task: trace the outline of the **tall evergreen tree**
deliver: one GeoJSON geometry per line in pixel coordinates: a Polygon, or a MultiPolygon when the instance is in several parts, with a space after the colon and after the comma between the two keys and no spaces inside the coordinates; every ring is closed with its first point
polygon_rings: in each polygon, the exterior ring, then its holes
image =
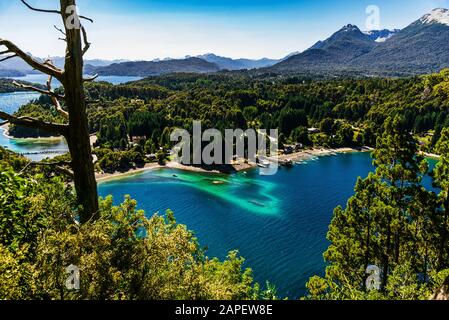
{"type": "Polygon", "coordinates": [[[410,274],[409,279],[418,279],[420,275],[426,274],[429,267],[426,261],[430,255],[429,240],[426,236],[434,206],[431,195],[420,186],[422,175],[428,171],[423,157],[419,156],[417,143],[405,128],[401,117],[387,118],[382,136],[377,140],[377,148],[373,154],[376,171],[363,180],[359,179],[355,188],[355,194],[348,202],[346,209],[340,207],[336,208],[328,234],[331,244],[324,255],[325,260],[330,263],[326,271],[326,278],[313,277],[307,285],[312,297],[337,299],[344,298],[384,297],[388,298],[403,297],[416,297],[421,290],[412,290],[411,283],[424,291],[426,287],[425,279],[419,284],[418,280],[401,282],[401,274],[410,274]],[[367,290],[366,281],[369,276],[366,272],[369,265],[376,265],[381,271],[378,279],[381,291],[377,292],[367,290]],[[417,255],[423,252],[424,259],[420,265],[416,266],[417,255]]]}
{"type": "Polygon", "coordinates": [[[438,267],[442,269],[445,268],[449,268],[449,128],[445,128],[441,133],[441,137],[436,146],[436,150],[441,157],[433,172],[433,183],[440,191],[438,195],[438,201],[440,206],[434,219],[435,219],[436,230],[435,231],[437,239],[438,257],[438,267]]]}

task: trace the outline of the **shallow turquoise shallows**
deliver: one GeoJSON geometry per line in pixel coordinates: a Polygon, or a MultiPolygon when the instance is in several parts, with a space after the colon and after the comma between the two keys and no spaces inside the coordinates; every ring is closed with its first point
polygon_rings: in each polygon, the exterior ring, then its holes
{"type": "Polygon", "coordinates": [[[208,248],[208,256],[225,257],[228,251],[238,249],[246,259],[246,266],[253,268],[256,280],[262,284],[267,280],[275,284],[281,295],[296,298],[305,293],[305,284],[310,276],[323,274],[325,266],[322,256],[328,245],[326,234],[335,206],[345,205],[347,200],[352,195],[357,176],[365,177],[373,168],[369,153],[354,153],[319,158],[288,169],[283,168],[276,176],[259,176],[257,170],[250,171],[229,176],[219,176],[185,172],[169,169],[150,171],[141,174],[102,183],[99,187],[101,196],[112,194],[117,204],[122,201],[125,194],[130,194],[149,215],[155,212],[163,213],[169,208],[174,211],[178,222],[187,225],[189,229],[194,230],[202,245],[208,248]]]}
{"type": "MultiPolygon", "coordinates": [[[[68,150],[66,143],[63,139],[11,139],[5,136],[4,130],[0,128],[0,146],[8,149],[17,153],[24,154],[32,160],[39,161],[45,158],[54,156],[66,153],[68,150]]],[[[0,93],[0,110],[12,114],[18,110],[21,106],[39,98],[40,94],[29,92],[15,92],[13,93],[0,93]]]]}

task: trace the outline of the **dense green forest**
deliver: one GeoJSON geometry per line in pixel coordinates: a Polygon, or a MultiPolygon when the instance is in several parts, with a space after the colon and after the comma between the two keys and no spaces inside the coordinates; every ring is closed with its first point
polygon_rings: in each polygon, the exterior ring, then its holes
{"type": "MultiPolygon", "coordinates": [[[[0,93],[8,93],[20,91],[27,91],[26,89],[22,88],[19,87],[13,84],[14,80],[10,79],[0,79],[0,93]]],[[[22,81],[16,81],[19,83],[27,85],[30,85],[30,83],[22,81]]],[[[39,88],[43,88],[43,86],[39,85],[36,86],[39,88]]]]}
{"type": "MultiPolygon", "coordinates": [[[[336,208],[328,235],[330,246],[323,256],[328,263],[325,277],[312,277],[307,285],[310,299],[428,299],[449,275],[449,104],[449,69],[438,74],[404,79],[342,79],[315,81],[303,78],[252,78],[244,74],[195,75],[183,74],[154,77],[118,86],[103,82],[86,84],[90,133],[97,136],[94,152],[98,156],[97,169],[104,171],[124,170],[146,164],[148,154],[155,154],[160,161],[171,146],[169,135],[174,127],[191,128],[193,120],[202,120],[203,127],[226,128],[279,128],[282,144],[300,142],[305,146],[350,147],[370,146],[375,148],[373,155],[376,172],[358,181],[353,195],[345,208],[336,208]],[[380,267],[379,290],[368,290],[366,269],[370,264],[380,267]],[[432,173],[418,151],[437,152],[442,157],[432,173]],[[435,189],[426,191],[421,184],[422,176],[429,173],[432,177],[435,189]],[[309,127],[319,128],[319,133],[309,133],[309,127]]],[[[77,221],[78,210],[71,187],[65,176],[57,171],[30,165],[25,159],[0,148],[0,199],[3,204],[0,211],[0,299],[227,299],[276,298],[271,285],[265,291],[252,281],[251,271],[242,269],[243,260],[233,251],[225,262],[207,258],[194,236],[186,227],[177,224],[172,213],[150,217],[136,208],[137,204],[128,197],[121,206],[113,207],[111,198],[101,199],[100,219],[80,225],[77,221]],[[84,272],[82,290],[76,293],[67,291],[64,286],[65,266],[77,264],[84,272]]],[[[43,97],[17,111],[19,116],[31,115],[56,122],[62,121],[47,98],[43,97]]],[[[14,126],[13,133],[22,136],[28,133],[14,126]]]]}
{"type": "Polygon", "coordinates": [[[72,188],[63,177],[46,168],[32,168],[26,159],[0,148],[0,246],[0,299],[198,299],[251,299],[272,298],[271,291],[261,291],[258,285],[253,283],[251,269],[242,269],[243,259],[235,252],[230,252],[227,260],[208,259],[193,234],[185,226],[177,224],[171,211],[161,215],[146,216],[144,212],[136,209],[137,203],[128,197],[119,207],[113,206],[111,197],[101,200],[100,219],[80,225],[77,219],[78,210],[72,188]],[[65,283],[67,276],[65,269],[73,263],[82,269],[81,290],[76,292],[67,290],[65,283]]]}
{"type": "MultiPolygon", "coordinates": [[[[86,93],[89,101],[88,112],[90,132],[98,137],[96,145],[101,169],[106,171],[125,170],[145,161],[145,155],[166,152],[171,146],[169,135],[175,127],[190,129],[194,120],[201,120],[204,128],[210,127],[222,130],[226,128],[279,128],[281,144],[298,142],[306,146],[345,147],[375,146],[376,139],[382,131],[382,125],[388,117],[400,114],[404,117],[405,129],[420,137],[421,150],[432,152],[443,128],[449,126],[449,69],[440,73],[428,76],[399,79],[343,79],[314,81],[304,78],[276,78],[266,77],[254,78],[244,74],[225,74],[207,75],[179,74],[148,78],[135,82],[116,86],[103,82],[86,84],[86,93]],[[311,135],[305,130],[310,127],[320,128],[321,133],[311,135]]],[[[47,98],[41,98],[39,102],[22,107],[18,115],[37,115],[40,110],[44,120],[60,121],[47,98]]],[[[37,135],[28,129],[12,128],[12,134],[19,137],[37,135]]]]}
{"type": "Polygon", "coordinates": [[[440,140],[436,143],[436,150],[442,157],[431,173],[434,189],[428,191],[421,185],[422,177],[429,173],[428,162],[418,154],[418,143],[409,132],[404,117],[388,118],[383,127],[383,134],[377,139],[377,146],[373,154],[376,171],[364,179],[359,178],[355,187],[355,195],[349,199],[346,208],[339,207],[335,209],[327,237],[331,244],[323,256],[328,264],[325,277],[312,277],[307,285],[311,299],[391,299],[407,300],[427,299],[449,279],[449,128],[443,129],[440,140]],[[377,273],[366,272],[370,266],[377,266],[377,273]]]}

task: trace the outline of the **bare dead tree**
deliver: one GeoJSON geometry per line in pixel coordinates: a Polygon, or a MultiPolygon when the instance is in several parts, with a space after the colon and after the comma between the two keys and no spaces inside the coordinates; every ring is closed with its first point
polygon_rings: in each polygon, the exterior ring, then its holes
{"type": "Polygon", "coordinates": [[[73,171],[73,176],[78,202],[81,206],[80,217],[80,222],[83,223],[96,218],[98,214],[98,196],[88,126],[84,88],[84,81],[93,81],[95,78],[83,79],[83,56],[89,49],[91,45],[88,41],[86,30],[79,19],[94,22],[87,17],[76,15],[76,0],[60,0],[60,10],[50,10],[35,8],[28,4],[25,0],[20,1],[32,11],[59,15],[62,19],[64,29],[55,28],[65,36],[63,40],[67,43],[66,48],[64,69],[57,68],[49,59],[43,62],[36,59],[22,50],[11,41],[0,38],[0,49],[7,48],[0,52],[0,62],[9,59],[17,57],[21,59],[34,69],[48,75],[46,90],[26,85],[15,83],[19,87],[37,92],[50,97],[58,113],[67,119],[67,124],[50,123],[27,117],[17,117],[0,111],[0,119],[5,119],[3,123],[9,123],[19,126],[37,129],[64,136],[67,141],[72,159],[69,164],[73,171]],[[62,83],[64,90],[64,95],[57,94],[52,89],[52,83],[53,77],[62,83]]]}

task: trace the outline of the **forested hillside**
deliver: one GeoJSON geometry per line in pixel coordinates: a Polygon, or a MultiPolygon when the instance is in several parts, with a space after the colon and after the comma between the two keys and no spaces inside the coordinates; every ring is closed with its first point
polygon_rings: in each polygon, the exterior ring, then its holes
{"type": "MultiPolygon", "coordinates": [[[[0,79],[0,93],[8,93],[20,91],[26,91],[26,89],[22,88],[19,87],[13,84],[14,80],[10,79],[0,79]]],[[[26,82],[20,81],[16,81],[19,83],[29,85],[31,84],[26,82]]],[[[43,86],[37,85],[37,87],[42,88],[43,88],[43,86]]]]}
{"type": "MultiPolygon", "coordinates": [[[[171,147],[169,135],[174,127],[190,128],[193,120],[201,120],[204,128],[217,128],[221,130],[228,128],[279,128],[282,143],[298,143],[328,147],[349,147],[374,146],[383,124],[388,117],[400,114],[404,117],[405,129],[414,133],[422,142],[420,149],[431,153],[443,127],[449,126],[449,71],[444,69],[441,73],[427,76],[398,79],[373,78],[369,79],[313,80],[302,78],[252,78],[246,75],[205,75],[183,74],[154,77],[127,84],[115,86],[104,82],[87,84],[86,89],[89,102],[88,106],[89,130],[98,137],[97,145],[102,150],[97,150],[102,168],[113,170],[129,167],[132,162],[143,162],[145,154],[157,153],[160,148],[167,150],[171,147]],[[320,134],[310,134],[306,131],[311,127],[320,128],[320,134]],[[132,150],[134,161],[130,160],[129,152],[124,159],[122,152],[132,150]],[[100,160],[108,155],[107,160],[100,160]],[[137,146],[130,141],[137,142],[137,146]]],[[[42,119],[60,121],[48,98],[41,98],[39,105],[26,105],[17,114],[21,116],[42,114],[42,119]]],[[[28,129],[13,127],[12,134],[21,137],[31,133],[28,129]]]]}
{"type": "MultiPolygon", "coordinates": [[[[332,244],[324,255],[329,264],[325,278],[312,278],[308,285],[310,298],[341,299],[426,299],[440,286],[447,275],[448,262],[447,175],[449,71],[444,69],[440,74],[402,79],[352,79],[313,81],[305,78],[252,78],[246,75],[167,75],[116,86],[103,82],[86,84],[89,131],[97,136],[94,152],[98,156],[97,170],[108,171],[124,170],[145,164],[147,153],[156,153],[159,161],[171,146],[169,135],[174,127],[190,128],[193,120],[202,120],[204,127],[227,128],[280,128],[282,143],[300,142],[306,147],[313,145],[329,147],[350,146],[376,146],[374,154],[377,171],[364,180],[360,179],[346,208],[337,208],[328,236],[332,244]],[[421,177],[429,169],[417,154],[420,149],[441,154],[442,160],[433,173],[435,190],[426,190],[420,186],[421,177]],[[367,264],[382,266],[381,292],[370,292],[363,286],[367,264]],[[318,127],[319,133],[308,132],[310,127],[318,127]]],[[[252,281],[251,273],[242,269],[242,260],[233,252],[225,262],[207,259],[191,232],[176,223],[171,212],[164,217],[156,216],[149,218],[136,209],[136,203],[128,198],[120,207],[113,207],[111,198],[102,200],[99,220],[81,225],[77,223],[77,207],[63,167],[52,169],[28,164],[27,160],[1,149],[0,197],[6,205],[1,210],[0,254],[1,270],[0,298],[164,299],[169,298],[236,299],[274,297],[272,287],[263,293],[252,281]],[[74,295],[62,289],[60,279],[64,274],[63,266],[76,262],[88,275],[83,290],[74,295]],[[144,255],[149,246],[155,255],[144,255]],[[143,229],[148,237],[138,236],[143,229]]],[[[47,121],[62,122],[48,98],[43,98],[20,109],[17,116],[33,115],[47,121]]],[[[14,125],[12,133],[20,135],[27,132],[14,125]]],[[[68,159],[60,156],[56,161],[68,159]]]]}
{"type": "Polygon", "coordinates": [[[422,178],[429,173],[429,167],[424,158],[418,155],[418,143],[408,131],[403,117],[397,116],[387,118],[373,154],[376,171],[363,178],[359,178],[355,187],[355,194],[349,200],[345,208],[336,207],[327,237],[331,244],[323,256],[328,264],[325,277],[312,277],[307,285],[311,299],[329,299],[346,300],[367,299],[412,300],[427,299],[449,279],[449,200],[448,196],[449,176],[449,128],[445,128],[436,146],[436,150],[442,157],[434,169],[430,170],[434,188],[430,190],[423,187],[422,178]]]}
{"type": "Polygon", "coordinates": [[[111,75],[118,76],[143,76],[141,77],[159,75],[171,73],[191,72],[202,73],[210,73],[218,71],[219,67],[215,64],[199,58],[191,57],[191,58],[160,61],[143,61],[129,62],[115,63],[108,66],[95,67],[93,66],[86,66],[85,72],[89,74],[111,75]]]}

